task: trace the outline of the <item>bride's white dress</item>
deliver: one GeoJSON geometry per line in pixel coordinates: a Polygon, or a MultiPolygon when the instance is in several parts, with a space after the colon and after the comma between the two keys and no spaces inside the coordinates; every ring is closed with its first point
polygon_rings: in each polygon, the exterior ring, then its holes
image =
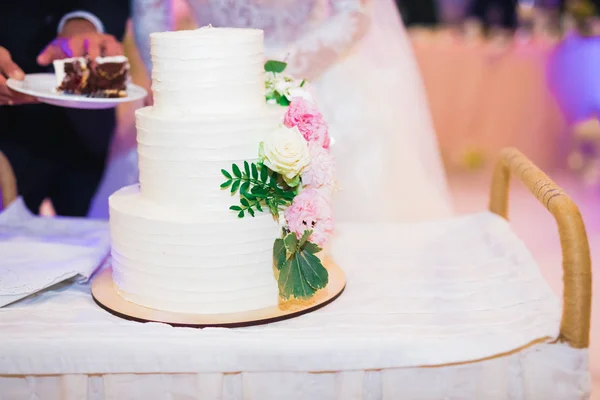
{"type": "MultiPolygon", "coordinates": [[[[410,44],[395,6],[391,0],[188,0],[189,6],[198,25],[259,28],[264,30],[266,51],[269,58],[287,60],[293,75],[309,78],[319,106],[330,126],[330,134],[336,140],[332,149],[337,159],[339,187],[334,206],[337,221],[396,221],[445,217],[451,213],[451,203],[425,94],[410,44]]],[[[151,67],[149,52],[149,33],[171,29],[173,17],[171,0],[133,0],[133,24],[137,43],[147,68],[151,67]]]]}

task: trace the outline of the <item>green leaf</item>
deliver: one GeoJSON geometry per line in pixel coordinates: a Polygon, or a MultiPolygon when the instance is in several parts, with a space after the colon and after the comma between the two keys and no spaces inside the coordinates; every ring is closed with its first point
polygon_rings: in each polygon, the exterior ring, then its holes
{"type": "Polygon", "coordinates": [[[304,85],[305,85],[306,81],[307,80],[302,80],[300,84],[301,89],[304,85]]]}
{"type": "Polygon", "coordinates": [[[268,193],[268,192],[265,188],[258,186],[253,186],[250,191],[253,195],[261,197],[266,197],[268,193]]]}
{"type": "Polygon", "coordinates": [[[283,191],[280,195],[282,199],[288,200],[290,201],[294,199],[296,195],[295,191],[283,191]]]}
{"type": "Polygon", "coordinates": [[[286,260],[286,249],[284,244],[284,240],[281,238],[275,239],[273,250],[273,260],[274,266],[278,269],[276,270],[280,270],[284,264],[286,260]]]}
{"type": "Polygon", "coordinates": [[[313,231],[311,230],[306,230],[299,241],[298,247],[301,248],[303,247],[308,240],[311,235],[313,231]]]}
{"type": "Polygon", "coordinates": [[[244,216],[244,212],[243,210],[239,212],[238,217],[239,218],[243,218],[244,216]]]}
{"type": "Polygon", "coordinates": [[[241,197],[240,202],[244,207],[249,207],[249,203],[247,199],[246,198],[242,198],[241,197]]]}
{"type": "Polygon", "coordinates": [[[287,255],[287,259],[290,259],[296,252],[298,248],[298,240],[295,233],[288,233],[284,238],[284,244],[286,248],[287,255]]]}
{"type": "Polygon", "coordinates": [[[255,205],[256,209],[260,212],[263,212],[262,206],[261,206],[260,202],[261,201],[255,203],[255,205]]]}
{"type": "Polygon", "coordinates": [[[273,60],[268,60],[264,65],[264,69],[266,72],[281,73],[286,69],[287,65],[287,63],[279,61],[273,60]]]}
{"type": "Polygon", "coordinates": [[[268,169],[263,163],[261,166],[260,173],[260,177],[262,182],[266,183],[269,175],[268,170],[268,169]]]}
{"type": "Polygon", "coordinates": [[[241,185],[240,192],[243,196],[248,197],[249,193],[250,184],[249,182],[245,182],[241,185]]]}
{"type": "Polygon", "coordinates": [[[233,205],[232,207],[231,205],[229,209],[233,211],[242,211],[242,208],[239,206],[233,205]]]}
{"type": "Polygon", "coordinates": [[[235,180],[237,181],[234,181],[231,187],[231,194],[236,193],[239,188],[241,181],[239,180],[235,180]]]}
{"type": "Polygon", "coordinates": [[[231,180],[232,178],[231,174],[227,171],[224,169],[222,169],[221,172],[227,179],[231,180]]]}
{"type": "Polygon", "coordinates": [[[232,170],[235,176],[239,178],[243,177],[242,176],[241,172],[239,168],[236,164],[232,164],[232,170]]]}
{"type": "Polygon", "coordinates": [[[322,249],[317,245],[311,242],[307,242],[302,246],[302,250],[311,254],[315,254],[320,252],[322,249]]]}
{"type": "Polygon", "coordinates": [[[253,217],[255,216],[255,213],[253,209],[252,208],[248,208],[247,210],[249,214],[253,217]]]}
{"type": "Polygon", "coordinates": [[[290,105],[290,101],[284,96],[280,96],[277,100],[277,104],[278,104],[282,106],[288,106],[290,105]]]}
{"type": "Polygon", "coordinates": [[[328,283],[328,273],[322,264],[321,260],[314,255],[304,250],[300,250],[284,263],[280,269],[278,284],[280,297],[286,300],[292,298],[304,300],[311,298],[318,290],[324,288],[328,283]]]}
{"type": "Polygon", "coordinates": [[[277,182],[279,175],[280,174],[274,173],[270,176],[270,180],[269,185],[273,186],[277,186],[277,182]]]}
{"type": "Polygon", "coordinates": [[[229,180],[225,182],[220,185],[221,188],[224,189],[228,187],[232,184],[232,180],[229,180]]]}
{"type": "Polygon", "coordinates": [[[247,177],[250,177],[250,167],[248,162],[246,161],[244,161],[244,171],[247,177]]]}
{"type": "Polygon", "coordinates": [[[254,163],[251,164],[252,173],[252,177],[253,179],[258,180],[259,175],[256,164],[254,163]]]}

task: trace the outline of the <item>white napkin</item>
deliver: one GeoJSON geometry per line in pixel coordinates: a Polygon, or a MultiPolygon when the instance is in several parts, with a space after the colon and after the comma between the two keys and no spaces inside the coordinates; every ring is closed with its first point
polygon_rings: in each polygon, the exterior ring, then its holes
{"type": "Polygon", "coordinates": [[[87,281],[90,277],[106,260],[110,251],[110,243],[108,225],[106,221],[90,220],[79,218],[47,218],[35,216],[29,212],[22,199],[19,198],[0,214],[0,307],[4,306],[65,280],[76,277],[81,281],[87,281]]]}

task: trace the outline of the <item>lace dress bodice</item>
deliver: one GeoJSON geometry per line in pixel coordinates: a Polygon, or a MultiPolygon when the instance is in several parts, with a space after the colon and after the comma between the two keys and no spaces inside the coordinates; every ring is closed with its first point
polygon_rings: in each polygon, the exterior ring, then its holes
{"type": "MultiPolygon", "coordinates": [[[[189,7],[198,26],[212,25],[218,27],[256,28],[264,31],[267,57],[287,60],[290,64],[291,72],[300,73],[304,76],[316,75],[352,46],[364,32],[366,15],[363,9],[365,0],[187,0],[189,7]]],[[[132,0],[135,35],[142,57],[147,68],[151,67],[149,48],[149,33],[173,29],[173,14],[170,0],[132,0]]]]}
{"type": "Polygon", "coordinates": [[[214,26],[263,29],[265,35],[266,47],[270,49],[283,47],[297,40],[304,31],[311,18],[311,13],[316,8],[317,0],[311,0],[295,1],[289,0],[192,0],[189,5],[193,10],[199,25],[205,25],[209,23],[214,26]]]}

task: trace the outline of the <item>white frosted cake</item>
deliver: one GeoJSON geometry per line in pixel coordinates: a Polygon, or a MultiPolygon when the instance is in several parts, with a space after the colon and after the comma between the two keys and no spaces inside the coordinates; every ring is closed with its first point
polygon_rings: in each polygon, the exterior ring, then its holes
{"type": "Polygon", "coordinates": [[[325,246],[333,230],[329,195],[334,185],[334,163],[329,151],[328,127],[312,100],[302,97],[304,83],[283,74],[285,62],[264,60],[263,34],[261,30],[206,27],[191,31],[156,33],[151,35],[152,72],[154,105],[136,111],[136,119],[139,165],[139,184],[121,189],[110,197],[113,279],[119,294],[128,301],[154,309],[183,313],[206,314],[234,313],[276,306],[283,300],[309,301],[328,284],[328,272],[316,254],[325,246]]]}
{"type": "Polygon", "coordinates": [[[269,213],[258,214],[255,218],[240,219],[228,208],[233,200],[229,191],[218,189],[223,180],[221,169],[231,169],[231,164],[258,159],[257,145],[280,121],[285,110],[265,103],[263,32],[258,30],[212,28],[203,28],[196,30],[151,34],[152,71],[154,106],[140,109],[136,113],[140,184],[121,189],[110,197],[113,278],[121,296],[132,302],[155,309],[201,314],[237,312],[278,305],[278,286],[273,270],[273,241],[280,235],[281,229],[269,213]]]}

